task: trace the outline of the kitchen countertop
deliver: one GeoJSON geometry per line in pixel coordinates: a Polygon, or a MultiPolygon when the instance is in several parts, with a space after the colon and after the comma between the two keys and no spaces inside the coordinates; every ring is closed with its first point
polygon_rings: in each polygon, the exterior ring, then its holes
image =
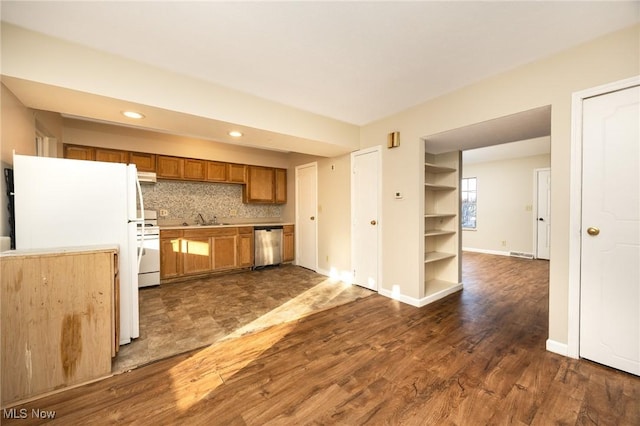
{"type": "Polygon", "coordinates": [[[160,230],[168,230],[191,229],[199,229],[220,228],[243,227],[271,226],[295,225],[294,223],[288,222],[267,222],[263,223],[257,222],[255,223],[235,223],[237,224],[226,223],[214,225],[174,225],[166,226],[160,225],[160,230]]]}
{"type": "Polygon", "coordinates": [[[118,251],[119,249],[117,245],[106,245],[101,245],[73,246],[65,247],[45,248],[25,249],[11,250],[0,252],[0,257],[38,256],[58,255],[62,255],[76,253],[96,252],[107,251],[118,251]]]}

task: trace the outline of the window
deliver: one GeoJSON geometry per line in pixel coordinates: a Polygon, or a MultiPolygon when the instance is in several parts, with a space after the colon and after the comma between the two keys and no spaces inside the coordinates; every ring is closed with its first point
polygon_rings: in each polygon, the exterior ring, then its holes
{"type": "Polygon", "coordinates": [[[462,214],[462,228],[467,229],[476,229],[477,193],[477,180],[474,176],[473,178],[463,178],[461,182],[462,214]]]}

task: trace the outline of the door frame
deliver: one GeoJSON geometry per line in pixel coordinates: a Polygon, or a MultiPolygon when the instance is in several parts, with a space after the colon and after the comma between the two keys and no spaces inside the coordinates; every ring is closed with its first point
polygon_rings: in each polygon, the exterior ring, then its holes
{"type": "MultiPolygon", "coordinates": [[[[534,187],[533,200],[533,219],[534,223],[533,230],[533,250],[534,258],[538,259],[538,223],[539,225],[538,216],[538,195],[539,191],[538,182],[538,172],[548,171],[551,178],[551,167],[546,167],[544,168],[537,168],[533,170],[534,187]]],[[[550,196],[548,202],[550,206],[551,201],[550,196]]]]}
{"type": "Polygon", "coordinates": [[[379,293],[382,287],[382,243],[382,229],[384,221],[382,215],[382,185],[383,181],[382,176],[382,153],[381,146],[376,146],[355,151],[350,154],[350,159],[351,177],[350,182],[351,202],[350,225],[351,233],[351,265],[350,272],[352,283],[354,280],[352,273],[354,269],[354,263],[356,248],[354,234],[355,229],[354,222],[354,206],[356,202],[355,187],[355,183],[353,177],[355,161],[355,157],[359,155],[363,155],[372,153],[376,153],[377,167],[378,167],[377,184],[378,189],[377,193],[377,224],[376,228],[378,244],[377,249],[377,271],[378,277],[376,285],[377,287],[375,291],[379,293]]]}
{"type": "MultiPolygon", "coordinates": [[[[567,347],[563,354],[573,358],[579,358],[580,318],[581,263],[581,248],[582,234],[581,230],[582,206],[581,200],[582,192],[582,125],[583,101],[588,98],[640,85],[640,75],[576,92],[572,94],[571,164],[570,177],[569,236],[569,265],[568,298],[568,324],[567,347]]],[[[551,343],[553,352],[562,353],[562,348],[556,343],[551,343]]],[[[548,350],[551,342],[547,341],[548,350]]]]}
{"type": "MultiPolygon", "coordinates": [[[[299,170],[305,168],[313,168],[315,175],[315,203],[313,208],[315,219],[315,248],[314,271],[318,271],[318,224],[319,220],[318,215],[318,162],[313,162],[304,164],[295,167],[295,220],[297,225],[301,224],[299,218],[300,197],[298,196],[299,190],[298,184],[299,170]]],[[[298,265],[298,257],[300,241],[300,226],[295,226],[294,238],[295,264],[298,265]]]]}

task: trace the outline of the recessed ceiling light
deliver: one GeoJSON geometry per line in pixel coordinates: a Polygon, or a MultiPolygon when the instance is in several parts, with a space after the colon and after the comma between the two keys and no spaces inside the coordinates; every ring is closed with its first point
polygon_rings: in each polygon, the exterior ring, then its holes
{"type": "Polygon", "coordinates": [[[136,119],[141,119],[145,117],[144,115],[138,112],[132,111],[123,111],[122,114],[127,117],[129,118],[136,119]]]}
{"type": "Polygon", "coordinates": [[[228,134],[233,137],[241,137],[243,134],[239,131],[230,131],[228,134]]]}

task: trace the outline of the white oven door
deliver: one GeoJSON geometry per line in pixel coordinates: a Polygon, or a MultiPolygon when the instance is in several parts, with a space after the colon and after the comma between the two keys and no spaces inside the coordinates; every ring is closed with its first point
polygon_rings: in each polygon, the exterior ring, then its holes
{"type": "Polygon", "coordinates": [[[158,285],[160,284],[160,259],[159,246],[160,244],[158,235],[150,235],[146,234],[144,239],[142,255],[138,277],[138,287],[144,287],[158,285]]]}

